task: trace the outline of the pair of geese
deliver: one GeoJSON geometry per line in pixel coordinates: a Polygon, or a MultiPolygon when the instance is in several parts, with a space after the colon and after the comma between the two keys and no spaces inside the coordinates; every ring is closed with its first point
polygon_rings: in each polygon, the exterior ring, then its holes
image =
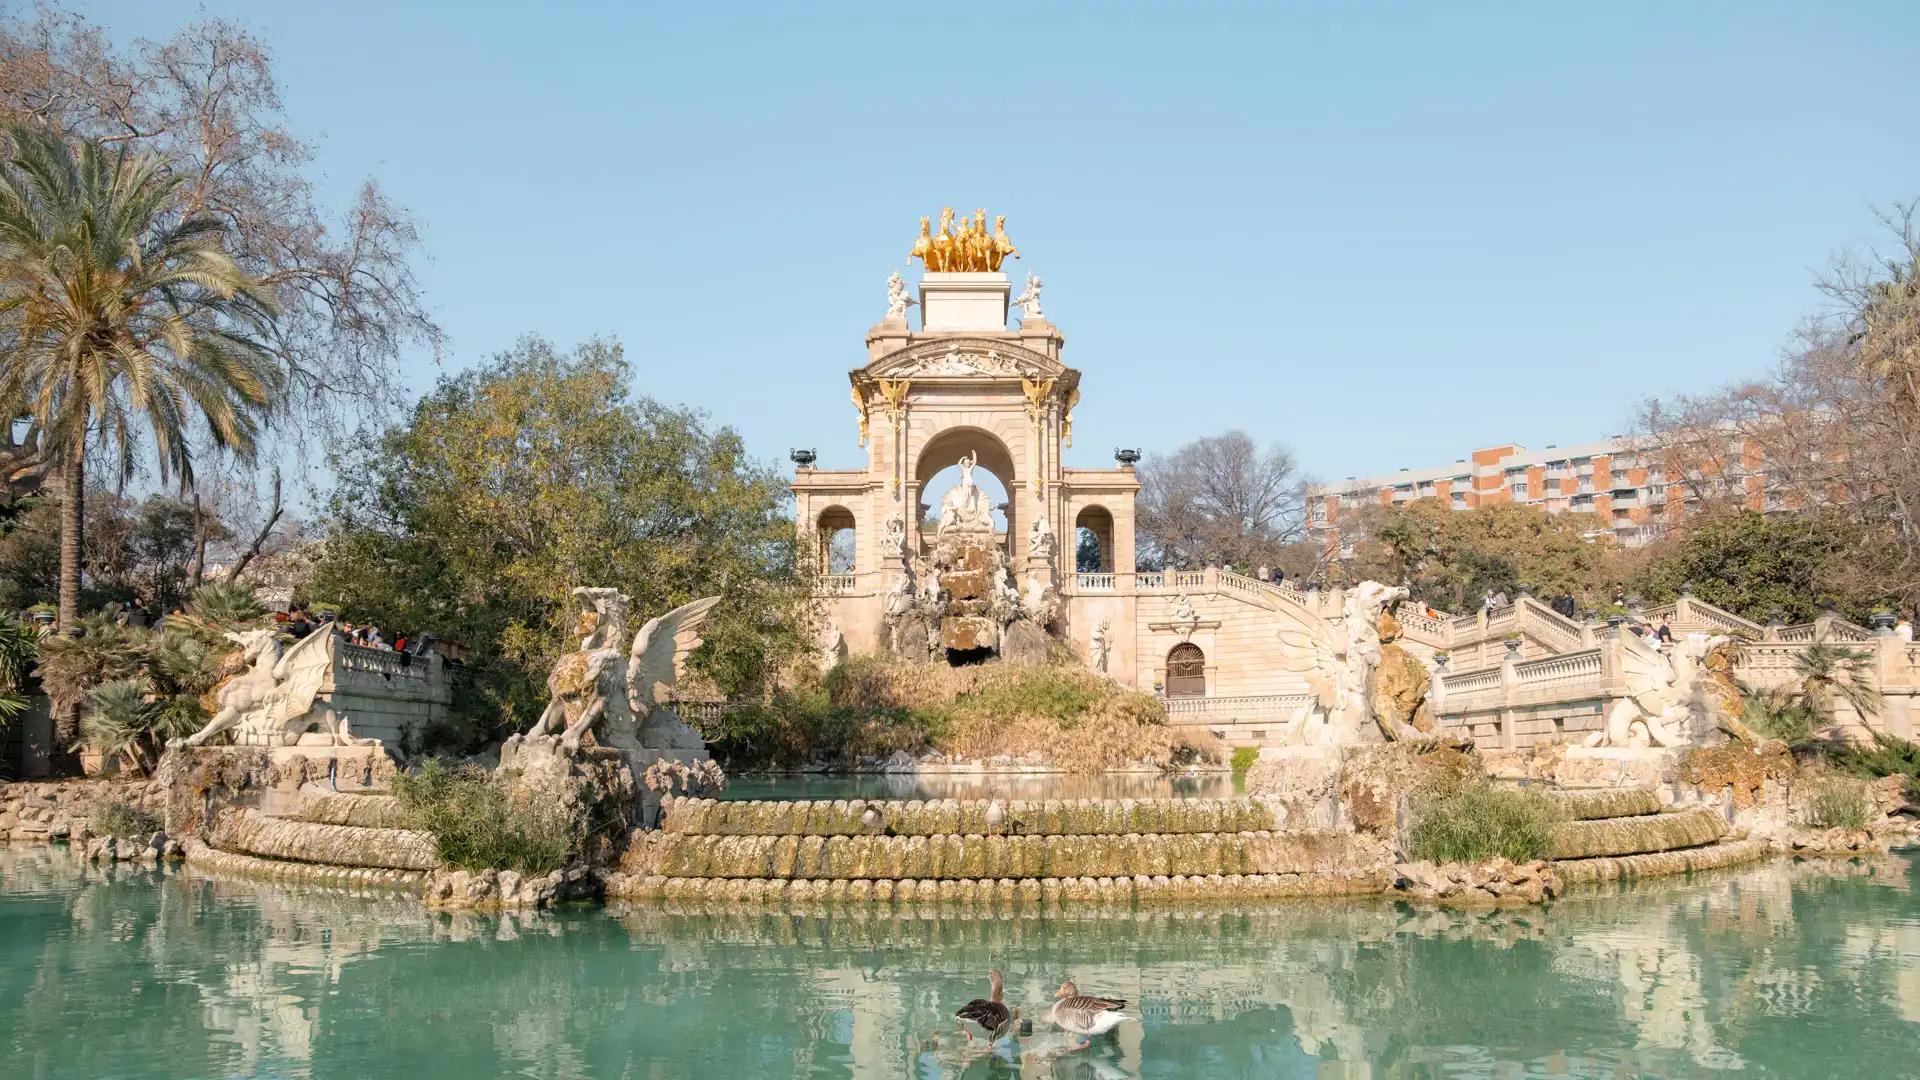
{"type": "MultiPolygon", "coordinates": [[[[1121,1011],[1127,1003],[1125,999],[1082,995],[1071,979],[1061,985],[1046,1018],[1061,1029],[1084,1036],[1096,1036],[1111,1030],[1126,1018],[1121,1011]]],[[[986,1032],[991,1043],[1018,1031],[1018,1009],[1010,1010],[1003,1000],[1003,975],[996,969],[988,973],[990,992],[989,998],[972,1000],[955,1013],[958,1019],[975,1023],[986,1032]]]]}

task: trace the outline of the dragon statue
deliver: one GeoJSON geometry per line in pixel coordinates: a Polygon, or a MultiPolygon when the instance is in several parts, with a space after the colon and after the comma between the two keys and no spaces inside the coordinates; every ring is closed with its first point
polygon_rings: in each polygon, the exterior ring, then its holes
{"type": "Polygon", "coordinates": [[[1374,726],[1372,700],[1373,670],[1381,661],[1380,614],[1409,595],[1408,589],[1367,580],[1346,591],[1339,622],[1312,615],[1292,601],[1268,594],[1263,597],[1284,625],[1277,634],[1285,649],[1285,668],[1305,677],[1312,700],[1287,727],[1285,742],[1297,745],[1324,745],[1362,741],[1374,726]]]}
{"type": "Polygon", "coordinates": [[[1664,652],[1637,633],[1619,633],[1621,674],[1628,693],[1610,704],[1603,728],[1588,737],[1585,744],[1594,747],[1672,747],[1690,745],[1694,740],[1694,717],[1709,710],[1707,702],[1696,699],[1702,660],[1733,639],[1723,635],[1687,634],[1664,652]]]}
{"type": "Polygon", "coordinates": [[[283,651],[277,633],[269,628],[226,633],[223,637],[241,647],[246,670],[218,689],[216,713],[199,731],[169,744],[175,746],[199,746],[217,734],[233,730],[235,744],[246,746],[288,746],[301,744],[303,736],[317,729],[324,737],[323,746],[378,745],[379,739],[352,737],[347,717],[317,699],[332,667],[335,630],[331,623],[317,629],[283,651]]]}
{"type": "Polygon", "coordinates": [[[580,640],[577,649],[556,662],[547,682],[552,696],[542,716],[524,736],[513,736],[516,741],[557,735],[561,749],[576,751],[591,733],[597,744],[618,749],[702,749],[702,737],[667,707],[676,680],[677,662],[700,643],[699,630],[720,598],[706,596],[648,621],[633,639],[631,650],[622,655],[630,599],[616,589],[580,587],[571,591],[575,604],[574,632],[580,640]]]}

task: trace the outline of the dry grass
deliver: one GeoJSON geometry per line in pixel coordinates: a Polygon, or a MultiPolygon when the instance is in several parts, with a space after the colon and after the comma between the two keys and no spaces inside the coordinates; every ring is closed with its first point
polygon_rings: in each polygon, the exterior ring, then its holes
{"type": "Polygon", "coordinates": [[[753,758],[764,764],[791,765],[823,752],[843,764],[902,751],[916,755],[932,750],[969,759],[1032,755],[1072,771],[1096,771],[1144,761],[1166,767],[1222,758],[1223,748],[1208,732],[1167,727],[1162,704],[1150,695],[1129,691],[1085,670],[1066,666],[1022,667],[994,664],[955,668],[942,664],[855,658],[835,669],[820,686],[799,689],[776,700],[770,708],[732,717],[718,744],[732,756],[753,758]]]}

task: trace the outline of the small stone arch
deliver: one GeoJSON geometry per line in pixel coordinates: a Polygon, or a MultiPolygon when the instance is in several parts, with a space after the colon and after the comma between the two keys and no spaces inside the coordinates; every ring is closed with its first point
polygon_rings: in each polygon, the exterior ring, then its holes
{"type": "Polygon", "coordinates": [[[850,574],[856,572],[858,556],[857,518],[850,509],[836,503],[823,509],[816,517],[816,532],[821,571],[830,574],[850,574]]]}
{"type": "Polygon", "coordinates": [[[1182,642],[1174,646],[1167,654],[1164,693],[1168,699],[1202,697],[1207,695],[1205,654],[1198,646],[1189,642],[1182,642]]]}
{"type": "Polygon", "coordinates": [[[1114,569],[1114,517],[1107,508],[1096,503],[1080,509],[1075,519],[1074,569],[1081,573],[1112,573],[1114,569]]]}

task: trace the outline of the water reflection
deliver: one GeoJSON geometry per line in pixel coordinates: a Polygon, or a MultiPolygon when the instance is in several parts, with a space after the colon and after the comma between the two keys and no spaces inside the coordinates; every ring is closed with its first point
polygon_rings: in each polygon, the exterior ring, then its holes
{"type": "Polygon", "coordinates": [[[1014,799],[1141,798],[1221,798],[1245,794],[1245,773],[1210,772],[1174,775],[1154,773],[1047,774],[998,773],[970,774],[861,774],[743,775],[732,778],[721,798],[736,800],[763,799],[899,799],[903,800],[1005,798],[1014,799]]]}
{"type": "Polygon", "coordinates": [[[1244,911],[1066,908],[1055,913],[803,908],[777,911],[676,903],[507,918],[429,914],[408,899],[210,879],[193,872],[87,867],[57,849],[0,849],[0,1052],[11,1076],[548,1076],[1165,1077],[1688,1076],[1724,1070],[1755,1076],[1910,1075],[1920,1035],[1920,914],[1913,862],[1901,857],[1845,870],[1781,863],[1734,874],[1573,897],[1545,909],[1468,915],[1349,900],[1244,911]],[[994,1051],[963,1041],[951,1012],[983,989],[988,967],[1006,971],[1008,1000],[1038,1018],[1061,979],[1132,1000],[1139,1018],[1081,1050],[1040,1022],[1033,1038],[994,1051]]]}

